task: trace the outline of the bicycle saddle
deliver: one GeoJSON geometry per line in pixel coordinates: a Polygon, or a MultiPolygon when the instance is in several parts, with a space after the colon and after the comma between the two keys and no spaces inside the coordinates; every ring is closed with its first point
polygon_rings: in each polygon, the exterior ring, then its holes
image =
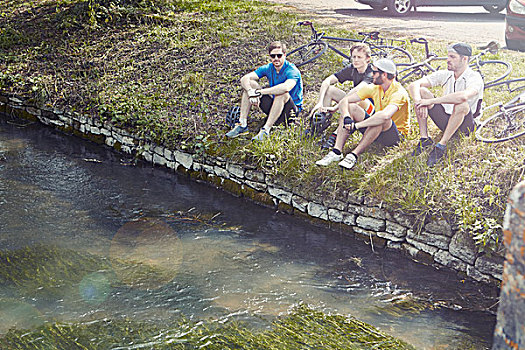
{"type": "Polygon", "coordinates": [[[495,41],[490,41],[488,44],[478,47],[478,49],[483,50],[488,50],[491,54],[495,54],[497,53],[499,48],[499,44],[495,41]]]}

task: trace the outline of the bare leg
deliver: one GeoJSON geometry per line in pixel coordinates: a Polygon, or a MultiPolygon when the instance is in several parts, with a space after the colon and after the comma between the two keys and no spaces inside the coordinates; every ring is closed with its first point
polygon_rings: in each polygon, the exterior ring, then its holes
{"type": "Polygon", "coordinates": [[[344,116],[349,116],[356,122],[364,120],[365,116],[365,111],[358,104],[352,103],[348,104],[343,100],[340,106],[340,110],[342,110],[343,104],[348,114],[341,113],[339,120],[339,125],[337,129],[337,135],[335,147],[337,150],[342,151],[345,144],[350,134],[350,133],[347,129],[343,127],[344,123],[344,116]]]}
{"type": "Polygon", "coordinates": [[[344,91],[336,87],[332,86],[330,86],[327,91],[324,97],[323,102],[323,107],[330,107],[333,101],[338,102],[340,102],[345,96],[346,95],[344,91]]]}
{"type": "Polygon", "coordinates": [[[371,144],[376,140],[380,133],[389,129],[392,127],[392,122],[391,118],[382,124],[377,126],[367,127],[367,128],[362,138],[356,148],[352,152],[357,155],[361,154],[371,144]]]}
{"type": "MultiPolygon", "coordinates": [[[[240,114],[239,119],[241,124],[245,125],[247,122],[247,117],[251,108],[252,105],[248,96],[247,91],[243,90],[241,97],[240,114]]],[[[260,85],[254,80],[250,80],[250,82],[251,88],[256,89],[260,89],[260,85]]]]}
{"type": "MultiPolygon", "coordinates": [[[[416,110],[416,116],[419,127],[420,135],[421,138],[428,138],[428,112],[424,113],[418,113],[416,110]]],[[[427,99],[434,98],[434,95],[426,88],[421,88],[420,92],[423,99],[427,99]]],[[[430,109],[435,105],[430,105],[426,110],[430,109]]]]}

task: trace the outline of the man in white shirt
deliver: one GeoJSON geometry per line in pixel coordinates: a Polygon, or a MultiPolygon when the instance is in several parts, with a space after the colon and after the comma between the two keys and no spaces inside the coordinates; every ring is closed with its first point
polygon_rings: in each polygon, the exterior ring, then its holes
{"type": "Polygon", "coordinates": [[[421,138],[413,153],[416,157],[426,149],[432,148],[427,161],[427,166],[433,166],[441,159],[446,156],[446,147],[448,142],[455,133],[460,132],[467,135],[475,129],[474,118],[480,115],[484,85],[481,75],[469,68],[469,59],[472,54],[472,48],[467,43],[456,43],[448,47],[447,70],[440,70],[409,84],[408,91],[413,100],[421,138]],[[436,145],[428,135],[427,122],[428,115],[432,119],[439,129],[443,131],[443,136],[436,145]],[[439,85],[443,87],[445,93],[440,97],[435,97],[429,89],[439,85]]]}

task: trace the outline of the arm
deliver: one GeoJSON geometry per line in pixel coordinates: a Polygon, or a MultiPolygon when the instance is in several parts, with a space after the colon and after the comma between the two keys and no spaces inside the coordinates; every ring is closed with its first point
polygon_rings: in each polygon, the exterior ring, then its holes
{"type": "Polygon", "coordinates": [[[477,95],[478,91],[473,88],[467,88],[466,90],[458,92],[453,93],[439,97],[430,99],[422,99],[418,102],[416,102],[416,107],[420,107],[427,106],[433,104],[440,104],[445,103],[457,105],[466,102],[471,98],[477,95]]]}
{"type": "Polygon", "coordinates": [[[421,87],[430,88],[431,84],[429,80],[425,77],[422,78],[417,80],[418,81],[413,82],[409,85],[407,89],[414,102],[417,103],[422,99],[421,94],[421,87]]]}
{"type": "Polygon", "coordinates": [[[336,76],[332,74],[333,75],[331,75],[322,81],[321,88],[320,87],[319,97],[317,105],[321,107],[325,97],[327,91],[330,86],[338,82],[338,80],[336,76]]]}
{"type": "Polygon", "coordinates": [[[282,95],[289,92],[290,91],[294,88],[297,83],[298,82],[294,79],[288,79],[283,83],[270,87],[257,90],[262,94],[260,95],[282,95]]]}
{"type": "MultiPolygon", "coordinates": [[[[349,116],[349,104],[358,102],[362,100],[357,93],[357,91],[353,91],[355,92],[350,93],[341,100],[338,105],[342,116],[349,116]]],[[[358,86],[361,85],[360,83],[358,86]]]]}
{"type": "Polygon", "coordinates": [[[375,113],[369,118],[360,122],[355,123],[355,128],[363,128],[380,125],[384,124],[387,120],[392,118],[392,117],[398,110],[398,106],[391,104],[384,109],[375,113]]]}

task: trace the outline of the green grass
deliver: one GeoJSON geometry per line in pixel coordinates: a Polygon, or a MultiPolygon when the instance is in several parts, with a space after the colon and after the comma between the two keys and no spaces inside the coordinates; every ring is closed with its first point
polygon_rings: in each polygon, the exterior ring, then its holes
{"type": "MultiPolygon", "coordinates": [[[[429,170],[422,158],[409,157],[418,137],[417,124],[413,118],[410,136],[397,147],[385,151],[374,147],[361,156],[356,170],[343,173],[335,166],[321,169],[313,164],[324,155],[317,141],[303,138],[304,124],[289,130],[278,129],[268,142],[251,143],[248,137],[232,141],[224,139],[224,115],[231,105],[239,103],[239,77],[266,62],[266,45],[273,40],[284,40],[291,49],[308,40],[309,31],[294,25],[301,17],[278,6],[246,0],[158,0],[150,1],[128,0],[9,0],[0,10],[0,90],[29,98],[39,104],[83,113],[112,122],[159,143],[212,154],[257,165],[291,186],[309,193],[338,197],[348,192],[368,195],[393,208],[423,219],[433,215],[448,218],[473,234],[480,246],[496,249],[506,201],[511,188],[524,177],[525,152],[523,139],[496,145],[484,145],[470,138],[458,140],[451,148],[448,160],[429,170]]],[[[315,104],[321,81],[341,66],[341,58],[330,52],[314,63],[302,68],[305,90],[305,111],[315,104]]],[[[513,63],[513,77],[525,76],[522,54],[502,50],[497,55],[487,55],[486,59],[500,59],[513,63]]],[[[356,36],[356,34],[334,26],[325,26],[319,18],[315,27],[334,36],[356,36]]],[[[487,91],[485,99],[488,106],[501,99],[502,92],[487,91]]],[[[431,42],[431,50],[445,56],[447,42],[431,42]]],[[[255,131],[263,116],[255,111],[251,116],[250,130],[255,131]]],[[[408,45],[416,58],[422,58],[422,47],[408,45]]],[[[352,149],[359,140],[356,136],[347,143],[346,150],[352,149]]],[[[440,132],[431,125],[430,134],[439,140],[440,132]]]]}

